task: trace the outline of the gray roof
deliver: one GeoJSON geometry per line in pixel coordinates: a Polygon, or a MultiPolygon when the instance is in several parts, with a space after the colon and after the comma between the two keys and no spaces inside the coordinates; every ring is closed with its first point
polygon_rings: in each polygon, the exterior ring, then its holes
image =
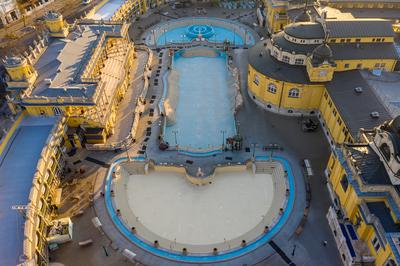
{"type": "Polygon", "coordinates": [[[288,41],[284,36],[284,32],[280,32],[276,34],[275,34],[272,39],[274,45],[278,46],[280,48],[285,51],[292,53],[293,51],[297,53],[298,54],[306,54],[304,55],[311,54],[311,52],[319,45],[317,44],[307,44],[309,45],[295,43],[288,41]]]}
{"type": "Polygon", "coordinates": [[[379,201],[381,202],[367,202],[366,204],[371,214],[375,215],[379,220],[385,231],[385,232],[389,233],[400,232],[400,224],[394,222],[390,210],[383,201],[379,201]]]}
{"type": "Polygon", "coordinates": [[[393,37],[394,33],[392,27],[392,22],[388,20],[378,19],[358,19],[340,20],[332,19],[334,20],[326,19],[326,25],[327,29],[331,38],[340,38],[363,37],[393,37]]]}
{"type": "Polygon", "coordinates": [[[8,266],[14,266],[20,263],[19,258],[23,253],[24,227],[24,219],[19,212],[10,208],[14,205],[27,205],[34,174],[40,154],[51,130],[55,122],[55,118],[50,118],[28,117],[23,120],[13,135],[6,148],[0,156],[0,251],[1,265],[8,266]]]}
{"type": "MultiPolygon", "coordinates": [[[[393,43],[385,43],[379,42],[381,43],[328,43],[333,53],[333,58],[337,60],[350,59],[398,59],[399,56],[393,43]]],[[[275,45],[290,53],[294,52],[298,54],[311,54],[320,44],[299,44],[291,42],[285,39],[283,32],[279,32],[273,36],[272,40],[275,45]]]]}
{"type": "Polygon", "coordinates": [[[326,85],[328,92],[346,125],[350,133],[353,137],[357,136],[360,128],[372,129],[386,121],[391,120],[392,118],[381,101],[375,94],[373,90],[361,74],[359,70],[351,70],[353,71],[335,72],[333,80],[326,85]],[[379,118],[372,118],[370,114],[373,112],[378,112],[380,116],[379,118]],[[364,91],[362,93],[358,93],[353,90],[357,87],[361,87],[364,91]]]}
{"type": "Polygon", "coordinates": [[[358,43],[360,44],[354,43],[335,43],[337,44],[330,43],[329,45],[333,52],[333,58],[336,60],[353,59],[399,59],[399,56],[393,43],[358,43]]]}
{"type": "Polygon", "coordinates": [[[343,9],[340,9],[344,12],[349,12],[355,18],[375,18],[390,19],[394,21],[398,19],[400,16],[400,11],[399,9],[387,8],[356,8],[358,9],[351,8],[345,9],[347,8],[343,9]]]}
{"type": "Polygon", "coordinates": [[[361,146],[363,147],[356,146],[352,147],[351,145],[345,148],[351,153],[351,157],[354,161],[354,164],[360,172],[360,176],[365,184],[372,185],[390,185],[392,184],[385,167],[379,156],[376,153],[369,145],[361,146]]]}
{"type": "Polygon", "coordinates": [[[302,84],[319,84],[310,82],[305,66],[301,66],[291,65],[281,62],[272,57],[264,45],[265,41],[261,41],[254,46],[249,50],[248,56],[249,64],[257,71],[262,74],[277,80],[302,84]]]}
{"type": "Polygon", "coordinates": [[[86,97],[88,99],[87,104],[89,104],[89,100],[96,90],[98,81],[82,82],[80,78],[83,70],[90,59],[94,49],[100,40],[101,33],[106,32],[106,36],[111,35],[117,37],[121,37],[122,24],[80,24],[77,29],[69,34],[68,38],[62,39],[52,39],[49,45],[34,66],[38,73],[38,77],[35,83],[35,87],[32,92],[32,96],[57,97],[63,97],[67,103],[71,97],[78,98],[86,97]],[[51,80],[50,85],[46,80],[51,80]]]}
{"type": "Polygon", "coordinates": [[[296,38],[303,39],[324,39],[325,37],[325,33],[323,28],[321,24],[317,22],[298,22],[290,24],[289,25],[285,27],[284,31],[289,35],[296,38]]]}

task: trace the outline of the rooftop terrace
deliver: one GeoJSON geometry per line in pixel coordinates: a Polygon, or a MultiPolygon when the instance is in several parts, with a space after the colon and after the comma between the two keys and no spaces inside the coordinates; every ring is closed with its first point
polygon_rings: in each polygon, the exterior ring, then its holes
{"type": "Polygon", "coordinates": [[[6,148],[0,156],[0,219],[1,223],[0,232],[0,251],[1,265],[9,266],[13,266],[20,263],[20,257],[23,253],[24,227],[25,220],[19,212],[10,208],[14,205],[27,205],[33,178],[41,151],[56,120],[55,118],[27,117],[21,123],[13,134],[6,148]]]}

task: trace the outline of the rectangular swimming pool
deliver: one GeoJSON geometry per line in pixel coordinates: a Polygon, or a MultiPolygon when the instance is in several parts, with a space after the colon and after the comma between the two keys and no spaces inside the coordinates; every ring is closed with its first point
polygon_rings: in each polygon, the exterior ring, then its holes
{"type": "Polygon", "coordinates": [[[230,73],[227,66],[225,54],[217,52],[218,56],[214,57],[197,56],[191,57],[183,57],[179,55],[175,55],[173,65],[173,69],[179,73],[179,79],[178,83],[179,91],[179,99],[176,108],[176,124],[166,127],[165,134],[165,140],[172,146],[178,145],[180,150],[191,151],[207,151],[221,149],[224,139],[234,136],[236,132],[234,116],[234,104],[231,96],[235,94],[229,84],[230,73]]]}

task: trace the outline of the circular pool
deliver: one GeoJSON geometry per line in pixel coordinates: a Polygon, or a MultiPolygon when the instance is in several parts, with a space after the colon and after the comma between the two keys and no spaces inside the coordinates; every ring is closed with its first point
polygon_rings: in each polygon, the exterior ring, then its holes
{"type": "Polygon", "coordinates": [[[239,46],[244,45],[246,46],[255,44],[257,34],[250,28],[240,23],[226,19],[206,17],[189,17],[169,21],[158,24],[148,30],[143,37],[147,46],[161,46],[166,45],[190,43],[194,41],[200,41],[217,44],[227,42],[239,46]]]}
{"type": "Polygon", "coordinates": [[[204,38],[208,39],[212,37],[215,33],[214,29],[212,26],[206,25],[199,25],[195,24],[197,25],[192,25],[187,28],[187,30],[186,34],[188,37],[193,39],[201,37],[204,38]]]}
{"type": "Polygon", "coordinates": [[[252,169],[251,164],[233,166],[229,165],[216,168],[213,175],[202,180],[199,187],[199,179],[187,176],[185,169],[181,167],[151,166],[147,173],[138,171],[145,163],[127,162],[123,159],[113,165],[108,175],[106,185],[106,205],[112,219],[120,231],[136,245],[156,255],[170,260],[196,263],[229,260],[245,254],[267,243],[285,224],[293,208],[294,200],[294,182],[290,166],[286,160],[275,157],[273,161],[265,160],[256,162],[256,169],[252,169]],[[117,166],[118,174],[114,173],[117,166]]]}

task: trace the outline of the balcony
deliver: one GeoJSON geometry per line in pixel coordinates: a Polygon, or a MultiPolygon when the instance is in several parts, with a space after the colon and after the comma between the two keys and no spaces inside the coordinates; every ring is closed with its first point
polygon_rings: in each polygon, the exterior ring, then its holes
{"type": "Polygon", "coordinates": [[[343,219],[339,219],[334,208],[330,207],[328,212],[326,216],[330,227],[334,236],[337,247],[339,252],[341,256],[342,261],[345,266],[361,265],[368,266],[374,266],[375,258],[370,254],[369,249],[366,243],[359,239],[355,228],[350,222],[343,219]]]}

